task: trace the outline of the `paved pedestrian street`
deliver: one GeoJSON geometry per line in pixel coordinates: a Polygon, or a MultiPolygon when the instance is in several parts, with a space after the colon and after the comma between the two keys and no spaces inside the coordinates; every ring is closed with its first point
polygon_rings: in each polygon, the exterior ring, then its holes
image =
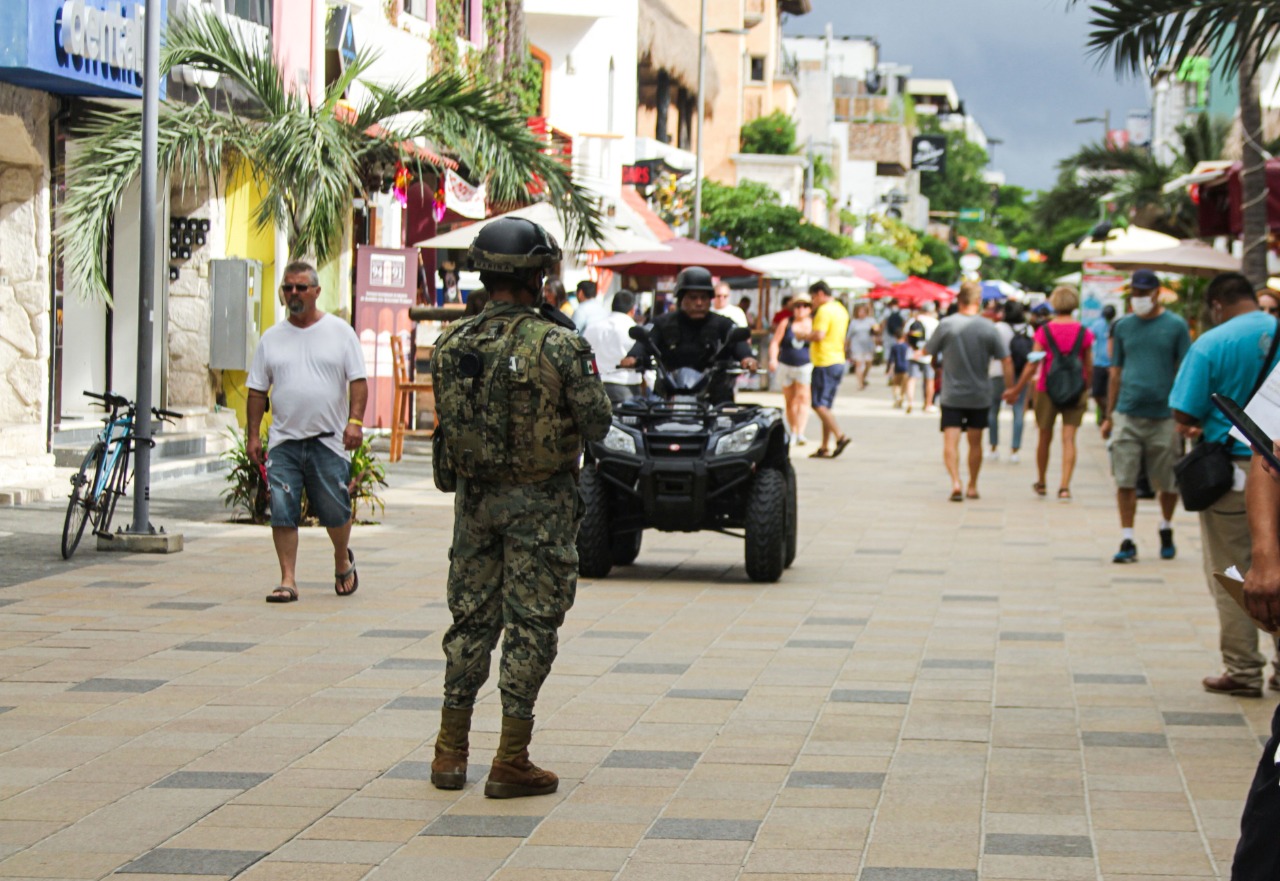
{"type": "Polygon", "coordinates": [[[920,881],[1228,878],[1241,806],[1275,702],[1207,695],[1199,679],[1218,670],[1216,615],[1204,584],[1194,518],[1178,511],[1176,561],[1160,562],[1153,503],[1143,502],[1138,524],[1140,563],[1122,568],[1109,562],[1119,537],[1104,448],[1088,424],[1072,503],[1033,496],[1035,428],[1029,425],[1022,464],[987,463],[978,502],[949,503],[936,415],[893,411],[880,377],[866,393],[846,389],[835,410],[856,442],[839,460],[811,460],[797,449],[801,519],[800,556],[777,585],[747,583],[739,541],[714,534],[647,534],[637,565],[580,585],[539,710],[531,757],[563,778],[555,796],[486,801],[481,783],[497,741],[499,702],[491,681],[477,710],[469,785],[461,792],[437,792],[427,781],[440,700],[451,499],[436,492],[422,458],[393,465],[382,525],[357,527],[353,542],[362,583],[354,597],[335,597],[325,533],[307,529],[302,539],[300,602],[264,604],[277,574],[268,529],[228,523],[211,484],[156,487],[161,523],[186,535],[186,551],[169,557],[99,555],[87,541],[70,566],[57,559],[60,505],[13,509],[0,514],[4,566],[33,576],[0,589],[0,856],[0,878],[153,879],[195,875],[251,881],[403,881],[423,879],[526,881],[766,881],[785,878],[920,881]]]}

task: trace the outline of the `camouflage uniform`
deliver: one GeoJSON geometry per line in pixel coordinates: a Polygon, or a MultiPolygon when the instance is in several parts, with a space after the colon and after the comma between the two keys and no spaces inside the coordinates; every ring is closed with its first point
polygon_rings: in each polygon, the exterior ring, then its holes
{"type": "MultiPolygon", "coordinates": [[[[577,491],[577,464],[583,440],[599,440],[607,433],[612,409],[596,370],[590,348],[576,333],[556,325],[545,334],[537,364],[530,377],[548,406],[547,414],[527,413],[527,395],[511,392],[509,413],[486,412],[483,417],[492,424],[519,424],[521,417],[534,419],[531,432],[511,431],[512,444],[535,445],[546,468],[510,467],[505,475],[490,470],[468,475],[465,459],[451,450],[458,471],[454,534],[447,591],[453,622],[442,643],[447,660],[444,707],[461,710],[472,706],[489,673],[491,653],[505,629],[499,681],[504,716],[532,720],[534,703],[557,652],[557,630],[575,599],[578,560],[575,540],[584,507],[577,491]]],[[[492,301],[472,322],[482,323],[538,314],[532,308],[492,301]]],[[[436,365],[449,362],[441,356],[459,337],[446,331],[437,346],[436,365]]],[[[441,418],[447,445],[456,431],[441,408],[441,418]]],[[[438,394],[444,383],[469,381],[436,372],[438,394]]],[[[528,459],[527,450],[511,450],[510,460],[528,459]]],[[[524,320],[541,323],[541,316],[524,320]]]]}

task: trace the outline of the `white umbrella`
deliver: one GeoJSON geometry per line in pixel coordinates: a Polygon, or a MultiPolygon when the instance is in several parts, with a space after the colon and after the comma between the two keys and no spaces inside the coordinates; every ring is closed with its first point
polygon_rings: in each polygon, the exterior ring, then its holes
{"type": "MultiPolygon", "coordinates": [[[[469,247],[476,236],[485,226],[497,219],[514,217],[528,219],[540,225],[562,245],[567,241],[565,229],[554,207],[549,202],[539,202],[507,213],[486,219],[416,243],[413,247],[441,249],[464,249],[469,247]]],[[[664,251],[670,249],[653,239],[612,225],[607,219],[603,219],[603,228],[599,240],[589,243],[602,250],[620,253],[639,251],[664,251]]]]}
{"type": "Polygon", "coordinates": [[[1144,268],[1163,273],[1210,276],[1225,272],[1240,271],[1241,259],[1227,252],[1215,249],[1197,240],[1187,240],[1174,247],[1115,255],[1090,260],[1090,264],[1099,263],[1122,268],[1144,268]]]}
{"type": "Polygon", "coordinates": [[[1135,226],[1124,228],[1113,228],[1108,234],[1105,241],[1097,242],[1087,237],[1077,244],[1070,245],[1065,248],[1062,257],[1062,262],[1082,262],[1090,260],[1101,260],[1114,255],[1173,248],[1181,244],[1177,238],[1152,230],[1135,226]]]}
{"type": "Polygon", "coordinates": [[[846,278],[856,276],[852,268],[835,260],[801,249],[787,250],[759,256],[746,261],[749,267],[764,275],[774,278],[787,278],[802,277],[825,278],[829,277],[846,278]]]}

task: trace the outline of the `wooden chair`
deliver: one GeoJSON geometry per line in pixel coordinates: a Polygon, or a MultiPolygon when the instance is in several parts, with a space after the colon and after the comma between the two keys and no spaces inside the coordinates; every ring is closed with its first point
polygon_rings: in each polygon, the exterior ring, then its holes
{"type": "Polygon", "coordinates": [[[430,411],[434,411],[433,385],[430,377],[416,381],[410,379],[410,366],[404,351],[403,340],[398,334],[392,334],[391,341],[393,364],[394,392],[389,461],[396,462],[401,460],[405,436],[430,437],[434,429],[413,429],[413,414],[416,409],[417,396],[421,393],[427,394],[430,411]]]}

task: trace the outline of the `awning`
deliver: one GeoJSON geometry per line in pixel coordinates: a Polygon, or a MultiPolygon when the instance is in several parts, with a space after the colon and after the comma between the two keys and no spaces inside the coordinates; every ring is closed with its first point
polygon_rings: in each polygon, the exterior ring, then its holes
{"type": "Polygon", "coordinates": [[[601,260],[596,263],[597,268],[613,270],[626,275],[665,277],[675,275],[681,270],[690,266],[704,266],[715,276],[728,277],[760,274],[738,257],[686,238],[677,237],[665,241],[659,248],[652,251],[621,254],[601,260]]]}
{"type": "Polygon", "coordinates": [[[801,249],[791,249],[751,258],[747,262],[747,266],[771,278],[780,279],[840,279],[846,282],[841,289],[863,292],[869,290],[874,286],[871,282],[857,277],[852,268],[836,260],[801,249]]]}
{"type": "Polygon", "coordinates": [[[1152,230],[1135,226],[1124,228],[1117,227],[1110,230],[1104,241],[1094,241],[1087,236],[1078,242],[1065,248],[1061,258],[1063,262],[1082,262],[1095,259],[1104,261],[1113,255],[1165,249],[1175,247],[1180,243],[1177,238],[1152,230]]]}
{"type": "MultiPolygon", "coordinates": [[[[638,57],[642,65],[646,63],[656,70],[664,70],[691,94],[697,94],[699,48],[697,31],[687,26],[660,0],[640,0],[638,7],[638,57]]],[[[714,62],[708,54],[704,62],[705,103],[710,106],[718,95],[719,83],[714,62]]]]}
{"type": "MultiPolygon", "coordinates": [[[[458,228],[434,237],[415,243],[413,247],[440,249],[463,249],[468,248],[480,230],[496,219],[508,217],[518,217],[530,220],[546,229],[559,243],[564,244],[566,237],[565,229],[554,207],[548,202],[540,202],[458,228]]],[[[662,250],[664,246],[645,236],[606,224],[599,241],[589,243],[602,250],[620,253],[636,251],[662,250]]]]}
{"type": "Polygon", "coordinates": [[[1089,262],[1087,266],[1096,263],[1118,268],[1142,268],[1154,271],[1191,275],[1211,276],[1224,272],[1241,271],[1241,259],[1229,253],[1215,249],[1196,240],[1186,240],[1171,248],[1101,257],[1089,262]]]}

